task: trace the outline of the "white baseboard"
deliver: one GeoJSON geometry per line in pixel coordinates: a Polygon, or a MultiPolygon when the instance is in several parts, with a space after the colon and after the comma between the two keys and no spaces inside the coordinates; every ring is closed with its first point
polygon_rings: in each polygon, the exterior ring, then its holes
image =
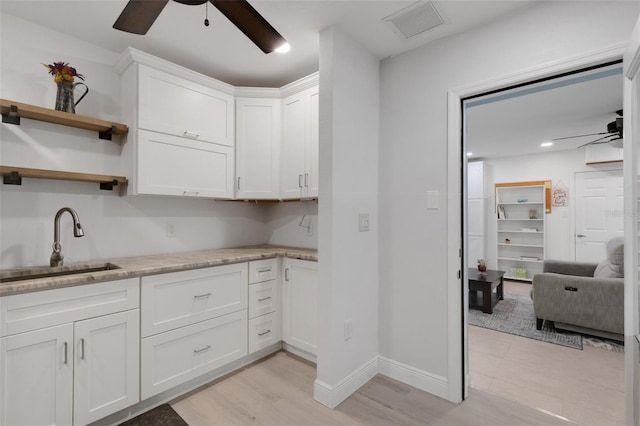
{"type": "Polygon", "coordinates": [[[334,386],[329,385],[321,381],[316,379],[314,383],[314,399],[326,406],[332,409],[337,406],[371,379],[378,373],[378,356],[366,363],[343,379],[334,386]]]}
{"type": "Polygon", "coordinates": [[[445,399],[449,398],[448,379],[445,377],[436,375],[396,361],[380,356],[378,359],[378,373],[399,381],[424,391],[435,395],[445,399]]]}

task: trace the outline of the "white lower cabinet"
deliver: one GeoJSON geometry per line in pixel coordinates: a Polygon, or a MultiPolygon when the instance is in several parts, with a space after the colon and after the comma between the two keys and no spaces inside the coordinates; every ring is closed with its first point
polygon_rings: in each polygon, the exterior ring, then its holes
{"type": "Polygon", "coordinates": [[[268,347],[281,341],[281,329],[280,312],[276,311],[249,320],[249,353],[252,353],[264,348],[268,347]]]}
{"type": "Polygon", "coordinates": [[[282,307],[283,334],[282,339],[288,344],[317,356],[318,303],[318,291],[317,262],[286,258],[283,262],[284,273],[282,307]]]}
{"type": "Polygon", "coordinates": [[[141,278],[141,328],[143,337],[141,341],[141,398],[146,399],[225,365],[247,355],[248,263],[239,263],[156,275],[141,278]]]}
{"type": "Polygon", "coordinates": [[[73,323],[57,326],[0,338],[0,355],[2,359],[0,369],[1,394],[0,398],[0,422],[3,426],[24,425],[71,425],[73,415],[73,347],[73,323]]]}
{"type": "Polygon", "coordinates": [[[118,281],[8,296],[0,299],[1,315],[11,326],[3,330],[0,340],[0,426],[25,425],[84,425],[139,402],[139,279],[128,279],[118,281]],[[64,318],[65,323],[47,327],[47,321],[54,325],[64,318]]]}
{"type": "Polygon", "coordinates": [[[74,425],[84,425],[139,402],[139,309],[79,321],[74,326],[74,425]]]}
{"type": "Polygon", "coordinates": [[[145,399],[220,367],[247,354],[247,317],[246,310],[237,312],[142,339],[141,344],[142,365],[141,370],[141,397],[145,399]]]}

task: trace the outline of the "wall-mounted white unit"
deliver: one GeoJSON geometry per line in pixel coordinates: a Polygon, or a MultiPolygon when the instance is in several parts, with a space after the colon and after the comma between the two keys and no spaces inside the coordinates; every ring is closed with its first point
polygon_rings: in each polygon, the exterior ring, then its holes
{"type": "Polygon", "coordinates": [[[499,183],[495,185],[497,229],[497,246],[496,251],[497,269],[505,272],[505,278],[531,282],[534,274],[542,272],[542,264],[545,257],[545,238],[546,222],[545,217],[547,210],[547,184],[543,181],[536,182],[523,182],[499,183]]]}

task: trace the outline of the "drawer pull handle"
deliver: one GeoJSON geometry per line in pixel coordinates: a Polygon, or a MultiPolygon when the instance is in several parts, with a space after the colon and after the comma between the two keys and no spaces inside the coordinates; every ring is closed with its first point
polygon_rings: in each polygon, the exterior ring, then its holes
{"type": "Polygon", "coordinates": [[[210,349],[211,349],[211,345],[208,345],[204,347],[203,348],[194,350],[194,353],[197,354],[201,353],[210,349]]]}
{"type": "Polygon", "coordinates": [[[197,133],[189,131],[184,131],[183,135],[186,137],[194,139],[197,139],[200,135],[197,133]]]}
{"type": "Polygon", "coordinates": [[[289,281],[289,268],[286,268],[285,271],[285,281],[289,281]]]}
{"type": "Polygon", "coordinates": [[[573,292],[577,292],[578,290],[578,288],[574,287],[565,287],[565,290],[573,292]]]}
{"type": "Polygon", "coordinates": [[[261,302],[268,300],[272,299],[270,298],[272,297],[267,297],[263,298],[259,298],[258,301],[261,302]]]}
{"type": "Polygon", "coordinates": [[[258,336],[263,336],[268,334],[271,333],[271,330],[268,330],[262,333],[258,333],[258,336]]]}
{"type": "Polygon", "coordinates": [[[64,363],[65,365],[68,364],[68,342],[65,341],[64,344],[64,363]]]}
{"type": "Polygon", "coordinates": [[[258,274],[259,273],[270,272],[272,269],[272,267],[268,266],[270,267],[265,267],[257,269],[258,274]]]}
{"type": "Polygon", "coordinates": [[[207,298],[211,296],[213,294],[209,293],[205,293],[207,294],[195,295],[194,294],[194,299],[198,299],[207,298]]]}
{"type": "Polygon", "coordinates": [[[305,187],[308,187],[309,186],[308,182],[309,178],[309,174],[307,174],[309,173],[305,174],[304,183],[305,183],[305,187]]]}
{"type": "Polygon", "coordinates": [[[301,174],[299,174],[299,187],[302,188],[303,188],[303,182],[302,184],[303,175],[301,174]]]}
{"type": "Polygon", "coordinates": [[[85,339],[83,338],[80,339],[81,345],[81,359],[84,360],[85,358],[85,339]]]}

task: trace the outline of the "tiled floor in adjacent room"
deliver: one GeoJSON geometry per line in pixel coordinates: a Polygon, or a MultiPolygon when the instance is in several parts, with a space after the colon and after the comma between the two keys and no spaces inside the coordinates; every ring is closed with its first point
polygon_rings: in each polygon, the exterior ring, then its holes
{"type": "MultiPolygon", "coordinates": [[[[488,391],[506,398],[559,415],[585,426],[604,426],[625,425],[624,370],[624,354],[584,345],[583,351],[473,326],[469,326],[469,362],[472,387],[488,391]]],[[[528,294],[531,285],[524,283],[505,282],[505,291],[528,294]]]]}

